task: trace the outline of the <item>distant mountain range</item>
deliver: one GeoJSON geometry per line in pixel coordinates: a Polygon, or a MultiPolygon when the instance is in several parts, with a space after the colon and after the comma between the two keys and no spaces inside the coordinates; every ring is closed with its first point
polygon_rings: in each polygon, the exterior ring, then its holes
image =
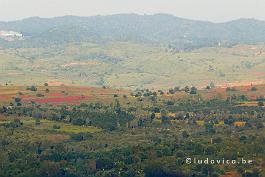
{"type": "Polygon", "coordinates": [[[0,37],[0,47],[43,47],[55,44],[62,44],[72,42],[82,42],[103,43],[115,41],[116,42],[134,42],[141,43],[164,44],[169,45],[179,50],[204,47],[219,46],[231,46],[239,43],[248,44],[265,43],[265,22],[253,19],[241,19],[223,23],[214,23],[202,21],[197,21],[180,18],[170,15],[164,14],[148,15],[126,14],[120,14],[118,15],[84,17],[70,16],[58,17],[49,19],[36,17],[28,18],[20,21],[0,22],[0,31],[13,31],[23,35],[23,40],[5,40],[0,37]]]}

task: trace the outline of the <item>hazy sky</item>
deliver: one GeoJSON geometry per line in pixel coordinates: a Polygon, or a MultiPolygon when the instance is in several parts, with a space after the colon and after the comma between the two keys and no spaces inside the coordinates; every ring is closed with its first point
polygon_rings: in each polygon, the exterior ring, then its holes
{"type": "Polygon", "coordinates": [[[265,20],[265,0],[0,0],[0,21],[5,21],[19,19],[32,16],[49,17],[69,15],[87,16],[96,15],[102,15],[122,13],[136,13],[143,14],[166,13],[172,14],[181,17],[218,22],[221,22],[239,18],[253,18],[265,20]]]}

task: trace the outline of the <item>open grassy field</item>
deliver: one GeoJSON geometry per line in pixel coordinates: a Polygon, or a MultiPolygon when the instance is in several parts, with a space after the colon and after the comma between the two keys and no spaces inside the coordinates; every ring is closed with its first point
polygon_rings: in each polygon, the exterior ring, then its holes
{"type": "MultiPolygon", "coordinates": [[[[26,133],[25,134],[22,138],[27,138],[31,140],[31,142],[46,141],[50,142],[55,143],[65,142],[70,140],[70,135],[72,134],[87,133],[94,133],[99,132],[102,130],[101,129],[94,127],[83,127],[56,121],[46,120],[42,119],[38,125],[36,125],[35,120],[31,118],[23,118],[22,120],[21,118],[22,127],[21,131],[26,133]],[[53,128],[56,127],[58,128],[53,128]]],[[[0,120],[0,126],[2,126],[11,122],[13,118],[9,118],[5,120],[0,120]]]]}
{"type": "Polygon", "coordinates": [[[40,125],[35,125],[35,120],[33,119],[29,119],[31,120],[22,120],[23,125],[28,128],[32,128],[38,130],[52,131],[56,131],[59,133],[90,133],[99,132],[100,130],[100,129],[93,127],[84,127],[76,126],[71,124],[61,123],[63,122],[58,122],[47,120],[42,120],[40,121],[40,125]],[[59,127],[60,128],[55,129],[53,126],[55,125],[59,127]]]}
{"type": "Polygon", "coordinates": [[[194,85],[200,87],[204,86],[213,81],[217,85],[248,85],[252,82],[258,84],[264,83],[265,77],[265,45],[239,45],[229,48],[203,48],[190,51],[177,51],[167,46],[122,42],[101,44],[79,43],[56,46],[45,48],[0,49],[0,60],[1,64],[0,75],[0,84],[28,85],[31,84],[41,85],[46,82],[52,85],[79,85],[102,86],[104,85],[119,88],[139,88],[143,87],[148,88],[167,88],[177,86],[194,85]]]}
{"type": "MultiPolygon", "coordinates": [[[[68,141],[70,140],[70,135],[72,134],[87,133],[94,133],[99,132],[102,130],[101,129],[94,127],[83,127],[65,123],[56,121],[46,120],[42,119],[38,125],[36,125],[35,120],[31,118],[21,118],[20,121],[22,123],[22,127],[20,131],[24,132],[23,138],[27,138],[33,142],[44,141],[48,141],[54,143],[58,143],[68,141]],[[53,128],[56,127],[58,128],[53,128]]],[[[13,121],[11,116],[10,118],[0,120],[0,126],[3,126],[13,121]]]]}

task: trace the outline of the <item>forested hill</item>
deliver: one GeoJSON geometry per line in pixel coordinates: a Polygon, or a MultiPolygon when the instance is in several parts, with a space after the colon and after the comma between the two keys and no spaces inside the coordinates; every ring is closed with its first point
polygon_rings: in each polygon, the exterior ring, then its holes
{"type": "Polygon", "coordinates": [[[153,43],[171,45],[179,49],[187,49],[203,47],[218,46],[216,45],[228,46],[240,43],[259,43],[265,41],[265,22],[252,19],[241,19],[224,23],[213,23],[209,22],[188,20],[165,14],[147,15],[125,14],[117,15],[84,17],[70,16],[58,17],[49,19],[36,17],[28,18],[23,20],[7,22],[0,22],[0,31],[14,31],[23,34],[23,40],[15,40],[7,41],[0,37],[0,46],[11,47],[41,47],[53,44],[61,44],[71,42],[92,42],[101,43],[111,41],[142,42],[140,43],[153,43]]]}

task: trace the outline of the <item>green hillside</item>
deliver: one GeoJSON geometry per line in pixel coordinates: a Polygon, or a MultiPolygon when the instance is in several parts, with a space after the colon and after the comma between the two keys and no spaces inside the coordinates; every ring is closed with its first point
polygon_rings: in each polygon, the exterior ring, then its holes
{"type": "Polygon", "coordinates": [[[3,86],[7,82],[10,84],[41,84],[52,81],[60,82],[66,84],[88,85],[95,86],[104,86],[134,88],[144,87],[155,88],[190,85],[203,86],[209,84],[212,80],[216,84],[222,84],[232,82],[248,82],[263,81],[265,78],[265,45],[238,45],[231,48],[205,48],[197,49],[187,52],[180,51],[169,45],[161,45],[126,42],[113,42],[104,44],[82,43],[73,43],[62,45],[58,45],[42,48],[32,48],[0,49],[0,81],[3,86]]]}

